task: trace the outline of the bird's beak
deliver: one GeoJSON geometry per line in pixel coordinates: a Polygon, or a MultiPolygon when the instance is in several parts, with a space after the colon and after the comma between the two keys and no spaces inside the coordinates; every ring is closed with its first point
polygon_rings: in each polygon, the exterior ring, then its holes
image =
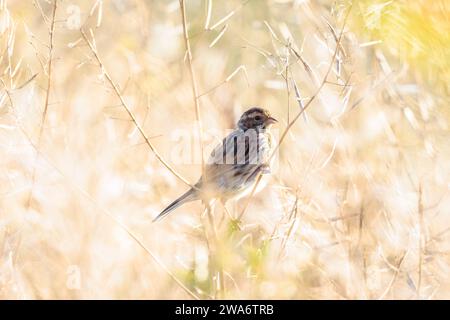
{"type": "Polygon", "coordinates": [[[275,119],[276,118],[270,117],[266,120],[266,123],[270,125],[273,124],[277,123],[279,121],[275,119]]]}

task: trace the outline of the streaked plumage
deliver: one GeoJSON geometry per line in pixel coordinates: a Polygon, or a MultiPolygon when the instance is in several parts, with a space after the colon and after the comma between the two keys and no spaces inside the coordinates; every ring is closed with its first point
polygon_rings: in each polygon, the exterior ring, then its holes
{"type": "Polygon", "coordinates": [[[273,145],[272,137],[268,130],[273,123],[278,122],[271,116],[268,111],[258,107],[254,107],[243,113],[237,125],[237,128],[224,139],[212,152],[205,167],[205,173],[195,185],[195,188],[192,188],[173,202],[158,215],[153,221],[156,221],[162,218],[176,208],[187,202],[198,200],[208,201],[212,199],[220,199],[223,201],[245,195],[247,191],[251,190],[259,174],[266,174],[270,172],[269,165],[269,159],[273,145]]]}

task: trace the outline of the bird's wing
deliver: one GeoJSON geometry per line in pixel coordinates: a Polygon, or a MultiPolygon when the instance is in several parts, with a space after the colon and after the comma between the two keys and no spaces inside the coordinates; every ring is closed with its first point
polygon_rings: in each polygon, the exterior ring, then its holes
{"type": "Polygon", "coordinates": [[[258,167],[265,164],[268,157],[270,146],[267,145],[267,137],[263,134],[259,134],[253,130],[244,131],[239,129],[236,129],[226,137],[213,150],[208,160],[205,173],[207,181],[227,185],[235,181],[237,175],[242,175],[243,180],[247,175],[251,175],[258,167]]]}

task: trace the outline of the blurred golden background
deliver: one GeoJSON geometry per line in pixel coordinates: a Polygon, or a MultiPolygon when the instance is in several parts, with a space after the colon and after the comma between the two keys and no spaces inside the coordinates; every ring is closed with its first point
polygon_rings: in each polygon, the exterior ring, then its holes
{"type": "Polygon", "coordinates": [[[205,145],[218,141],[248,107],[258,105],[269,109],[279,121],[278,132],[287,134],[279,148],[278,165],[265,189],[250,198],[227,204],[233,218],[245,210],[238,227],[218,204],[211,221],[204,217],[201,202],[186,204],[158,223],[150,222],[160,211],[188,188],[171,170],[194,184],[201,172],[199,140],[195,136],[197,122],[179,1],[110,0],[56,1],[0,0],[0,299],[174,299],[178,298],[283,299],[450,299],[450,131],[449,87],[450,79],[450,5],[448,0],[379,1],[237,0],[186,0],[186,17],[205,145]],[[172,169],[166,168],[145,142],[123,105],[129,109],[155,149],[172,169]],[[179,161],[177,152],[186,142],[198,161],[179,161]],[[298,97],[307,110],[301,117],[298,97]],[[187,140],[178,133],[192,133],[187,140]]]}

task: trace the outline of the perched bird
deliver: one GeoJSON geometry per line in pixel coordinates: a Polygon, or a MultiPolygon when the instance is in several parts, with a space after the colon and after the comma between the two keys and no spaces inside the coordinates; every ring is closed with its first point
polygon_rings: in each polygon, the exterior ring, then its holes
{"type": "Polygon", "coordinates": [[[213,199],[219,199],[224,202],[232,198],[239,198],[245,195],[251,191],[259,175],[270,173],[270,156],[274,146],[273,139],[268,129],[277,121],[267,110],[257,107],[253,107],[242,114],[235,129],[227,137],[223,139],[222,143],[216,146],[205,165],[204,174],[193,187],[174,201],[159,214],[153,221],[157,221],[164,217],[176,208],[188,202],[198,200],[209,201],[213,199]]]}

